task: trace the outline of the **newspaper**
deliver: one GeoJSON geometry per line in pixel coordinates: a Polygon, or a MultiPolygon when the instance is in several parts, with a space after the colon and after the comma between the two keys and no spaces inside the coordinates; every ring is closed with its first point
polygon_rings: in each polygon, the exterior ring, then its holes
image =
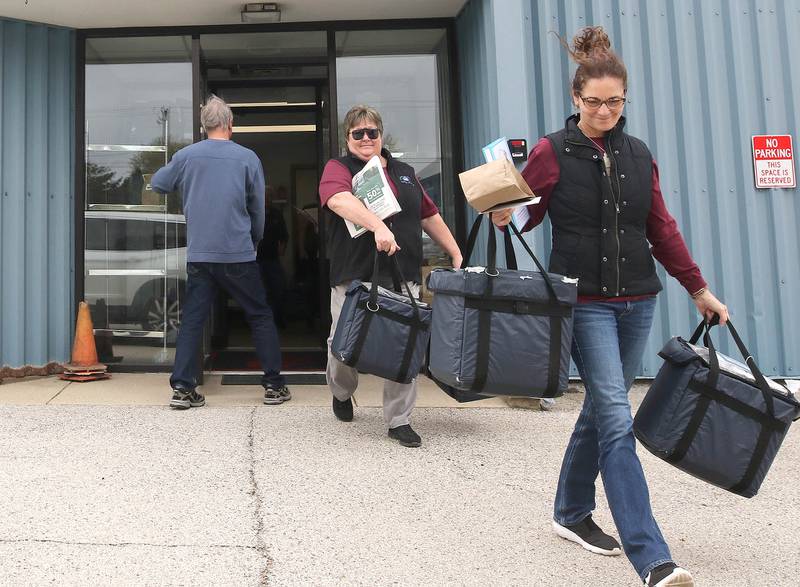
{"type": "MultiPolygon", "coordinates": [[[[511,152],[508,146],[508,139],[504,136],[490,143],[481,149],[486,163],[504,158],[513,162],[511,152]]],[[[515,225],[521,229],[526,225],[530,217],[527,205],[538,203],[542,199],[538,196],[531,200],[528,200],[516,205],[512,214],[512,219],[515,225]]]]}
{"type": "MultiPolygon", "coordinates": [[[[390,187],[382,167],[380,157],[375,155],[367,163],[361,171],[354,175],[352,179],[352,193],[363,202],[366,207],[382,220],[387,218],[401,211],[399,204],[390,187]]],[[[365,233],[368,229],[345,219],[345,223],[352,238],[358,237],[365,233]]]]}

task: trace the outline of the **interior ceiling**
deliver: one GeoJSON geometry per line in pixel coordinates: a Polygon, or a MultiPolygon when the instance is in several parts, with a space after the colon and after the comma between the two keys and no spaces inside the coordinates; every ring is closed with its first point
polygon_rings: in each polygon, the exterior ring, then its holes
{"type": "MultiPolygon", "coordinates": [[[[134,2],[119,0],[0,0],[0,16],[29,21],[76,28],[139,27],[165,26],[242,24],[240,13],[245,3],[240,0],[139,0],[134,2]]],[[[281,13],[280,22],[414,18],[455,17],[467,0],[372,0],[368,3],[361,0],[288,0],[277,3],[281,13]]]]}

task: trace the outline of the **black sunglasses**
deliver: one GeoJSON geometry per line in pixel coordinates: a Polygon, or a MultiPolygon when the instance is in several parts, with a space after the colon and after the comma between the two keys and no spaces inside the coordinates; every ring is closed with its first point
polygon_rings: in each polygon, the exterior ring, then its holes
{"type": "Polygon", "coordinates": [[[365,133],[369,139],[373,140],[377,139],[380,134],[380,130],[377,128],[361,128],[350,131],[352,136],[354,140],[359,140],[363,139],[365,133]]]}

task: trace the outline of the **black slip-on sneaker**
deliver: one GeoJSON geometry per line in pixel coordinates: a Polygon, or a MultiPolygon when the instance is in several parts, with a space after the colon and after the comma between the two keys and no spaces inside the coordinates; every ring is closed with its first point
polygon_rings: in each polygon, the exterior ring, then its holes
{"type": "Polygon", "coordinates": [[[344,401],[340,401],[334,396],[332,399],[332,408],[335,415],[340,421],[349,422],[353,420],[353,405],[351,397],[344,401]]]}
{"type": "Polygon", "coordinates": [[[410,425],[402,425],[388,430],[388,436],[393,439],[397,440],[402,446],[409,447],[417,447],[421,446],[421,437],[412,429],[410,425]]]}
{"type": "Polygon", "coordinates": [[[672,562],[668,562],[654,568],[647,576],[644,583],[648,587],[694,587],[694,583],[692,575],[686,570],[678,566],[672,562]]]}
{"type": "Polygon", "coordinates": [[[553,520],[553,528],[556,534],[561,537],[579,544],[584,548],[594,553],[606,556],[616,556],[621,554],[622,550],[620,544],[614,537],[609,535],[602,531],[592,519],[591,514],[577,524],[570,526],[564,526],[553,520]]]}

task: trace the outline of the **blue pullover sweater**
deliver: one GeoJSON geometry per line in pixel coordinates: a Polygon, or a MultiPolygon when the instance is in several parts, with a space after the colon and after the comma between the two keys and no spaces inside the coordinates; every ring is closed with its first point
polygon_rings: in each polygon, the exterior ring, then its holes
{"type": "Polygon", "coordinates": [[[179,190],[183,200],[183,210],[187,224],[187,262],[233,263],[255,261],[258,242],[262,239],[265,216],[265,181],[261,163],[254,152],[229,140],[207,139],[179,150],[168,164],[153,175],[151,183],[153,189],[163,194],[179,190]]]}

